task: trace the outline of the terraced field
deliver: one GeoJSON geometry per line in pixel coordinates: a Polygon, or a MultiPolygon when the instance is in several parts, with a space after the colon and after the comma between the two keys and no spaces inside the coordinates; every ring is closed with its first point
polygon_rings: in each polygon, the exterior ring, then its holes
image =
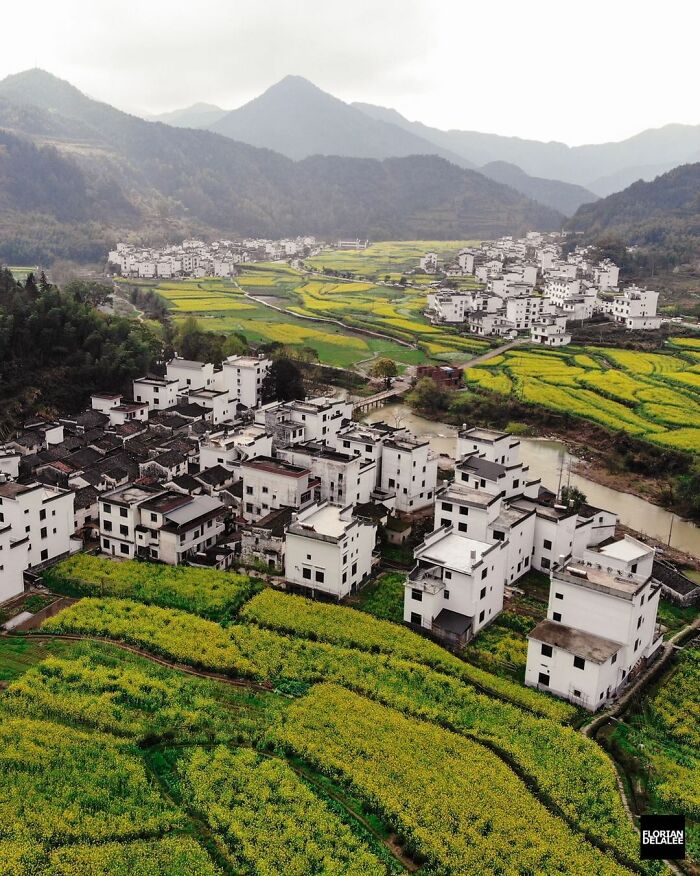
{"type": "Polygon", "coordinates": [[[666,447],[700,453],[700,353],[694,345],[696,339],[671,339],[664,350],[657,353],[649,353],[601,347],[578,348],[571,346],[559,351],[532,347],[513,350],[465,371],[466,380],[476,386],[505,395],[513,394],[521,400],[591,420],[611,429],[627,432],[666,447]]]}
{"type": "Polygon", "coordinates": [[[306,260],[306,264],[315,270],[333,270],[350,273],[373,279],[382,279],[388,274],[392,280],[399,279],[403,272],[417,269],[420,258],[428,252],[435,252],[443,262],[452,258],[464,247],[478,246],[480,241],[387,241],[374,243],[364,250],[339,250],[327,251],[306,260]]]}
{"type": "MultiPolygon", "coordinates": [[[[68,633],[101,637],[105,642],[66,641],[66,650],[29,664],[0,696],[1,772],[7,787],[23,788],[3,803],[2,860],[15,862],[7,872],[40,874],[137,872],[152,876],[291,873],[394,874],[419,866],[424,874],[485,876],[497,872],[615,876],[661,872],[637,860],[637,835],[623,808],[612,764],[596,744],[567,725],[578,716],[572,706],[468,664],[401,626],[345,607],[325,605],[267,590],[252,597],[224,626],[189,612],[202,610],[202,602],[185,576],[164,581],[144,568],[149,588],[127,575],[119,577],[119,596],[86,597],[44,624],[42,636],[68,633]],[[221,673],[216,678],[199,678],[147,658],[150,652],[163,661],[221,673]],[[166,593],[177,609],[152,604],[155,592],[166,593]],[[119,642],[139,645],[140,654],[126,653],[119,642]],[[36,750],[41,750],[41,770],[30,769],[36,750]]],[[[64,568],[63,581],[79,574],[81,592],[102,594],[111,574],[90,564],[64,568]]],[[[235,596],[256,591],[236,576],[219,587],[235,596]]]]}
{"type": "MultiPolygon", "coordinates": [[[[165,299],[175,321],[193,314],[207,330],[224,333],[242,332],[252,343],[276,342],[315,349],[322,363],[347,368],[378,356],[387,356],[404,365],[438,362],[463,361],[489,348],[488,342],[458,334],[456,330],[434,327],[421,315],[426,303],[426,287],[434,278],[426,275],[411,278],[411,285],[405,287],[368,280],[333,280],[298,271],[280,263],[257,263],[245,266],[235,281],[216,279],[169,281],[137,281],[137,285],[152,289],[165,299]],[[373,332],[388,337],[372,337],[356,329],[373,332]]],[[[399,254],[398,258],[415,262],[416,257],[399,254]]],[[[422,245],[414,249],[421,254],[426,250],[422,245]]],[[[473,287],[473,278],[463,282],[473,287]]]]}

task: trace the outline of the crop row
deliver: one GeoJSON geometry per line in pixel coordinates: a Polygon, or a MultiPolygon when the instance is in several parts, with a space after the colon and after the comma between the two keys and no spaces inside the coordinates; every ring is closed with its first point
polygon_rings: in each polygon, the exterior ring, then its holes
{"type": "Polygon", "coordinates": [[[292,704],[276,734],[279,742],[326,773],[348,784],[398,829],[412,851],[441,872],[457,874],[532,873],[558,873],[584,876],[623,874],[630,871],[598,851],[565,826],[528,793],[526,788],[499,758],[481,746],[434,726],[408,718],[339,687],[324,684],[313,688],[308,695],[292,704]]]}
{"type": "MultiPolygon", "coordinates": [[[[234,640],[236,648],[256,670],[258,677],[312,683],[328,680],[361,693],[412,716],[429,720],[493,747],[521,770],[553,804],[583,831],[617,850],[626,860],[634,857],[635,840],[622,806],[612,765],[596,745],[570,729],[545,719],[535,717],[515,707],[478,692],[473,686],[419,664],[380,653],[367,653],[321,642],[292,638],[255,627],[235,626],[223,631],[214,624],[199,621],[209,626],[208,638],[212,641],[219,631],[234,640]]],[[[153,622],[167,626],[173,635],[172,650],[187,663],[189,646],[192,660],[201,659],[196,643],[188,641],[182,624],[173,624],[172,611],[151,608],[153,622]]],[[[61,629],[84,631],[97,618],[91,607],[82,612],[80,603],[46,624],[53,629],[62,618],[61,629]]],[[[121,609],[115,606],[118,623],[110,627],[108,610],[99,615],[101,626],[92,627],[92,632],[112,636],[121,622],[121,609]]],[[[51,692],[59,702],[50,708],[61,709],[60,699],[71,702],[71,690],[65,683],[51,692]]],[[[150,637],[135,626],[130,636],[148,646],[150,637]]],[[[490,673],[468,667],[485,677],[490,673]]],[[[88,715],[95,711],[84,701],[88,715]]],[[[223,669],[210,663],[208,668],[223,669]]]]}
{"type": "Polygon", "coordinates": [[[207,618],[222,620],[235,615],[244,602],[261,589],[262,585],[245,575],[183,566],[171,566],[131,561],[116,563],[106,558],[81,552],[77,553],[44,572],[44,582],[50,588],[66,593],[78,595],[123,597],[158,606],[183,609],[207,618]]]}
{"type": "Polygon", "coordinates": [[[180,779],[179,790],[186,805],[197,812],[226,844],[238,871],[262,874],[284,873],[290,876],[306,876],[311,873],[345,876],[384,876],[386,868],[353,834],[349,828],[314,794],[285,762],[261,756],[250,750],[231,751],[223,746],[213,750],[195,749],[186,753],[177,766],[180,779]]]}

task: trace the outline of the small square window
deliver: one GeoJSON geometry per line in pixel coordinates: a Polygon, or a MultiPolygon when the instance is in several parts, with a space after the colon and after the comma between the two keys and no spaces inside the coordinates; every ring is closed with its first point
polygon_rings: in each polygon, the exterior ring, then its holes
{"type": "Polygon", "coordinates": [[[564,597],[562,593],[555,592],[555,598],[561,600],[563,600],[564,597]]]}
{"type": "Polygon", "coordinates": [[[553,653],[553,649],[551,645],[545,644],[541,644],[541,652],[542,656],[551,657],[553,653]]]}
{"type": "Polygon", "coordinates": [[[479,615],[479,617],[478,619],[480,624],[484,619],[485,615],[485,611],[482,610],[479,615]]]}
{"type": "Polygon", "coordinates": [[[617,653],[615,653],[614,655],[613,653],[611,660],[611,664],[614,664],[617,660],[617,653]]]}
{"type": "Polygon", "coordinates": [[[421,602],[423,593],[420,589],[413,588],[411,594],[413,600],[421,602]]]}
{"type": "Polygon", "coordinates": [[[422,615],[416,612],[412,612],[410,618],[410,623],[418,626],[422,625],[422,615]]]}
{"type": "Polygon", "coordinates": [[[553,620],[559,622],[561,621],[561,617],[562,617],[561,613],[557,612],[553,612],[553,620]]]}
{"type": "Polygon", "coordinates": [[[585,659],[576,655],[574,658],[573,664],[575,668],[584,670],[585,666],[585,659]]]}
{"type": "Polygon", "coordinates": [[[548,688],[550,679],[549,674],[540,672],[538,676],[538,683],[548,688]]]}
{"type": "Polygon", "coordinates": [[[486,595],[486,587],[483,587],[480,592],[480,599],[483,599],[486,595]]]}
{"type": "Polygon", "coordinates": [[[445,589],[443,595],[445,600],[449,600],[450,596],[450,591],[445,589]]]}
{"type": "Polygon", "coordinates": [[[302,570],[302,575],[304,579],[310,580],[311,578],[311,569],[305,566],[302,570]]]}

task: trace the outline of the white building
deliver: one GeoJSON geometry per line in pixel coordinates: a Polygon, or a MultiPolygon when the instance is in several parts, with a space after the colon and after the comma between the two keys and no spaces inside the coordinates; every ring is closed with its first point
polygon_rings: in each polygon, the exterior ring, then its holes
{"type": "Polygon", "coordinates": [[[347,505],[369,502],[376,483],[376,463],[348,453],[343,453],[315,441],[279,449],[278,454],[280,458],[295,465],[309,469],[320,482],[320,498],[347,505]]]}
{"type": "Polygon", "coordinates": [[[622,323],[628,329],[633,330],[648,329],[658,329],[661,324],[661,318],[656,316],[659,292],[643,289],[633,286],[614,296],[611,301],[604,306],[604,310],[610,314],[615,322],[622,323]]]}
{"type": "Polygon", "coordinates": [[[571,342],[571,335],[566,329],[566,315],[551,314],[553,315],[544,315],[533,321],[530,329],[532,342],[538,344],[553,347],[564,346],[571,342]]]}
{"type": "Polygon", "coordinates": [[[428,274],[435,273],[438,271],[439,261],[437,254],[433,252],[429,252],[419,259],[419,266],[421,271],[428,274]]]}
{"type": "Polygon", "coordinates": [[[143,377],[133,380],[133,396],[135,401],[147,403],[149,410],[160,410],[170,408],[177,404],[178,398],[179,380],[174,378],[143,377]]]}
{"type": "Polygon", "coordinates": [[[272,457],[261,456],[241,462],[241,478],[243,482],[242,513],[246,521],[251,522],[257,521],[283,506],[297,508],[320,496],[320,482],[309,469],[272,457]]]}
{"type": "Polygon", "coordinates": [[[503,608],[505,546],[503,542],[487,543],[456,534],[451,525],[432,532],[414,552],[416,564],[406,580],[404,604],[404,620],[412,625],[425,628],[458,647],[462,647],[482,628],[493,620],[503,608]]]}
{"type": "Polygon", "coordinates": [[[288,584],[326,593],[339,599],[356,590],[372,570],[372,556],[376,540],[376,524],[354,515],[351,506],[326,502],[311,504],[299,511],[293,518],[287,530],[285,554],[285,576],[288,584]]]}
{"type": "Polygon", "coordinates": [[[275,445],[280,446],[307,441],[320,441],[333,445],[340,429],[352,419],[353,404],[344,400],[322,396],[315,398],[285,402],[274,402],[263,406],[255,412],[255,422],[268,428],[275,437],[275,445]]]}
{"type": "Polygon", "coordinates": [[[433,505],[437,479],[437,456],[431,451],[429,439],[418,439],[405,432],[385,439],[382,443],[381,473],[380,486],[382,490],[396,493],[396,510],[406,513],[413,513],[433,505]]]}
{"type": "MultiPolygon", "coordinates": [[[[51,561],[69,554],[72,548],[71,539],[74,529],[74,493],[70,491],[38,483],[24,484],[6,482],[0,484],[0,527],[10,527],[10,538],[13,543],[27,540],[26,569],[41,567],[51,561]]],[[[13,569],[17,562],[8,563],[8,569],[13,569]]],[[[1,558],[0,565],[4,565],[1,558]]]]}
{"type": "Polygon", "coordinates": [[[227,508],[219,501],[209,496],[192,496],[159,488],[129,484],[101,496],[99,500],[100,544],[103,553],[126,558],[141,557],[175,565],[180,564],[215,544],[224,532],[223,518],[227,508]]]}
{"type": "Polygon", "coordinates": [[[29,563],[28,553],[30,540],[28,534],[21,537],[14,536],[12,526],[8,523],[0,523],[0,604],[22,593],[24,589],[24,572],[29,563]]]}
{"type": "Polygon", "coordinates": [[[261,393],[264,379],[267,375],[272,364],[271,360],[264,357],[238,356],[229,356],[222,364],[220,383],[219,388],[228,392],[231,399],[250,409],[257,408],[261,401],[261,393]]]}
{"type": "Polygon", "coordinates": [[[216,388],[216,379],[213,364],[176,357],[167,363],[166,370],[168,380],[173,380],[177,381],[178,390],[184,392],[189,390],[206,389],[216,388]]]}
{"type": "Polygon", "coordinates": [[[234,418],[235,412],[228,392],[222,390],[210,389],[198,389],[196,390],[190,390],[188,394],[188,403],[193,404],[197,404],[206,410],[205,419],[214,424],[220,424],[234,418]]]}
{"type": "Polygon", "coordinates": [[[526,684],[542,688],[593,711],[613,699],[618,692],[654,654],[662,644],[662,632],[656,624],[660,587],[650,580],[654,551],[634,538],[626,537],[599,549],[583,551],[583,556],[559,566],[552,573],[547,618],[534,628],[529,637],[526,677],[526,684]]]}

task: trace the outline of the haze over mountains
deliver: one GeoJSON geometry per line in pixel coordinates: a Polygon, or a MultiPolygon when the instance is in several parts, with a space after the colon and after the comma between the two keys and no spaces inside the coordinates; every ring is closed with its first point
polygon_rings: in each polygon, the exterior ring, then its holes
{"type": "Polygon", "coordinates": [[[480,171],[569,216],[581,205],[621,189],[640,178],[650,179],[680,164],[700,160],[700,126],[671,125],[658,129],[651,129],[620,142],[570,147],[560,142],[544,142],[471,131],[442,130],[406,119],[394,109],[363,103],[346,104],[301,77],[289,75],[246,104],[228,112],[217,107],[210,110],[220,115],[213,121],[198,123],[196,106],[182,111],[182,121],[173,113],[157,118],[170,123],[207,128],[252,145],[270,148],[297,160],[318,154],[381,158],[417,154],[437,154],[456,164],[480,171]]]}
{"type": "Polygon", "coordinates": [[[320,155],[296,162],[276,152],[235,141],[210,131],[180,128],[142,120],[87,97],[72,85],[36,68],[0,81],[0,258],[19,262],[50,261],[55,258],[100,259],[109,245],[133,232],[153,242],[195,234],[278,236],[310,233],[326,238],[368,236],[375,239],[490,237],[505,233],[520,233],[529,228],[556,229],[562,225],[562,215],[483,175],[431,154],[377,159],[320,155]]]}

